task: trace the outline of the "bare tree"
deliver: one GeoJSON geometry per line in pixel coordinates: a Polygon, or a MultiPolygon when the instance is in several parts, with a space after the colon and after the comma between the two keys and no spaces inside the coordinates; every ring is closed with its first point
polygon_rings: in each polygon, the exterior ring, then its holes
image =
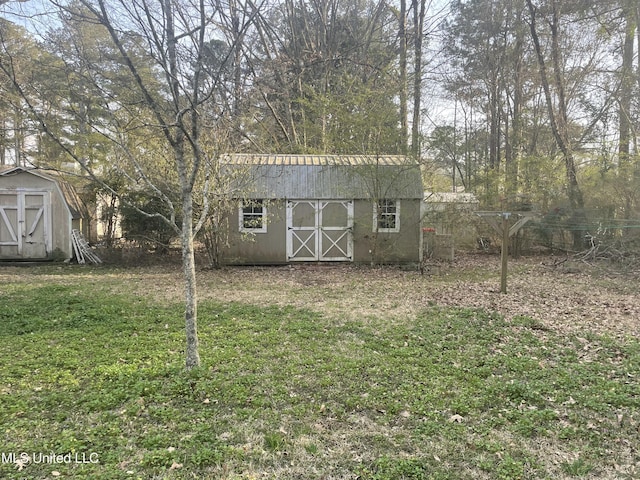
{"type": "Polygon", "coordinates": [[[573,142],[570,134],[566,87],[562,62],[562,52],[560,44],[560,7],[557,0],[550,0],[548,24],[550,32],[550,41],[551,73],[541,44],[537,21],[540,13],[530,0],[525,0],[530,14],[529,26],[539,68],[539,72],[546,102],[551,129],[557,145],[563,156],[565,167],[567,195],[573,214],[573,240],[574,248],[580,249],[583,239],[586,220],[584,209],[584,198],[578,182],[577,170],[575,160],[573,142]]]}
{"type": "Polygon", "coordinates": [[[578,183],[572,143],[570,138],[566,91],[561,57],[562,53],[560,46],[560,29],[559,8],[556,0],[552,0],[549,25],[551,34],[551,55],[552,69],[550,74],[546,59],[543,52],[538,31],[537,20],[539,15],[538,10],[533,4],[531,0],[527,0],[527,4],[530,14],[530,29],[538,62],[540,77],[545,96],[552,132],[558,146],[564,156],[569,201],[573,209],[583,209],[584,201],[578,183]]]}
{"type": "MultiPolygon", "coordinates": [[[[185,299],[186,367],[191,369],[200,365],[197,324],[197,292],[195,268],[194,237],[205,223],[209,213],[210,174],[219,153],[216,143],[219,109],[207,108],[214,98],[221,67],[206,61],[207,44],[216,34],[215,16],[219,13],[218,2],[206,0],[189,1],[177,0],[77,0],[73,2],[50,0],[47,15],[56,15],[103,30],[116,61],[123,66],[121,74],[129,86],[126,94],[113,86],[113,79],[95,65],[88,64],[86,76],[94,81],[92,94],[101,96],[103,103],[112,114],[108,123],[87,126],[113,144],[123,162],[121,169],[131,188],[148,190],[164,203],[164,214],[157,212],[140,212],[148,216],[162,218],[180,236],[185,299]],[[171,166],[178,192],[167,191],[162,178],[154,171],[160,165],[171,166]],[[147,133],[147,143],[129,141],[128,136],[133,131],[147,133]],[[148,160],[151,151],[156,156],[148,160]]],[[[13,83],[44,132],[48,135],[91,176],[99,180],[97,173],[60,130],[49,124],[28,86],[22,83],[11,67],[15,54],[9,52],[1,59],[0,68],[13,83]]]]}
{"type": "Polygon", "coordinates": [[[400,0],[400,11],[398,16],[399,30],[398,34],[399,38],[399,49],[400,89],[399,95],[400,99],[400,123],[402,143],[402,153],[407,154],[408,122],[408,84],[407,63],[408,46],[407,21],[407,4],[406,0],[400,0]]]}

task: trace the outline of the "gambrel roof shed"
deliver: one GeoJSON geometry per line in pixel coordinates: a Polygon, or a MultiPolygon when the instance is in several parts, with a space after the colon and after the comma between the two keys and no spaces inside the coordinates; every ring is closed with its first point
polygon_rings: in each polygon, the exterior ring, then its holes
{"type": "Polygon", "coordinates": [[[285,263],[299,261],[404,262],[418,260],[420,243],[420,205],[423,195],[420,166],[406,157],[386,155],[277,155],[231,154],[221,157],[222,169],[232,176],[232,187],[239,200],[238,211],[229,217],[229,246],[225,254],[230,263],[285,263]]]}
{"type": "Polygon", "coordinates": [[[78,196],[73,187],[55,173],[45,173],[39,169],[10,166],[0,166],[0,260],[32,260],[69,259],[73,256],[72,239],[72,229],[82,231],[87,225],[88,214],[85,206],[78,196]]]}

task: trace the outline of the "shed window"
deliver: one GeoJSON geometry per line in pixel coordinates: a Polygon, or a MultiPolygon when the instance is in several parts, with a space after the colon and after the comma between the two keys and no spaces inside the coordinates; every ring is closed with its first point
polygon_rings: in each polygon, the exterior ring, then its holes
{"type": "Polygon", "coordinates": [[[374,220],[373,218],[374,231],[381,232],[400,232],[400,204],[399,200],[382,199],[375,203],[374,204],[374,220]]]}
{"type": "Polygon", "coordinates": [[[265,202],[261,199],[252,199],[241,203],[239,210],[239,228],[241,232],[262,233],[266,233],[266,209],[265,202]]]}

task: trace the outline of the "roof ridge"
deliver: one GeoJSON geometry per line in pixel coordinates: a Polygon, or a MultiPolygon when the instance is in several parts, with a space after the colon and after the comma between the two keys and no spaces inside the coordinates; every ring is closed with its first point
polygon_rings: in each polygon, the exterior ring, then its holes
{"type": "Polygon", "coordinates": [[[384,165],[405,165],[413,163],[408,156],[397,154],[387,154],[383,155],[375,154],[279,154],[272,153],[270,154],[252,153],[231,153],[222,155],[221,160],[223,162],[243,164],[252,165],[290,165],[315,166],[332,165],[345,166],[374,165],[377,163],[384,165]]]}

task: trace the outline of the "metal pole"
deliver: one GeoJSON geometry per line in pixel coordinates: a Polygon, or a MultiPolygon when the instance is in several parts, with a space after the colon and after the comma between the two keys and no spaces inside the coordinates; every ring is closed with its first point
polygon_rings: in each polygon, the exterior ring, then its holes
{"type": "Polygon", "coordinates": [[[501,262],[501,287],[500,292],[506,295],[507,291],[507,272],[508,254],[509,232],[509,221],[510,213],[506,212],[502,212],[502,233],[501,262]]]}

